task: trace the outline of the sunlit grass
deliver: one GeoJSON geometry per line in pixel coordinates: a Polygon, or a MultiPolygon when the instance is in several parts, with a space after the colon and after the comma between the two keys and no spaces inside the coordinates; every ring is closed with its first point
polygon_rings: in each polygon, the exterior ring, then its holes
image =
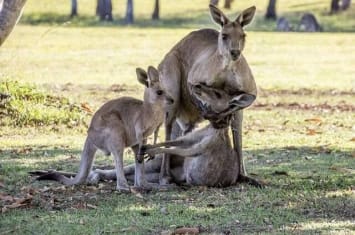
{"type": "MultiPolygon", "coordinates": [[[[244,111],[243,148],[248,172],[253,176],[263,180],[268,184],[266,188],[260,189],[244,184],[222,189],[201,187],[187,188],[139,195],[129,194],[120,194],[115,191],[116,182],[104,182],[98,186],[82,186],[61,188],[57,182],[37,182],[27,175],[28,171],[42,169],[77,170],[88,124],[92,114],[86,115],[84,122],[78,126],[52,125],[16,127],[12,126],[0,126],[0,195],[23,196],[25,187],[46,191],[35,194],[30,208],[12,209],[0,215],[0,233],[77,234],[159,234],[163,231],[173,231],[178,227],[199,227],[207,233],[230,234],[320,234],[352,234],[355,229],[353,225],[355,203],[354,192],[354,148],[354,123],[355,49],[353,33],[286,33],[256,32],[252,30],[274,30],[275,22],[264,22],[263,17],[267,2],[263,0],[245,1],[234,1],[232,10],[226,12],[234,16],[235,12],[254,4],[258,7],[257,18],[249,29],[246,48],[244,53],[251,67],[260,91],[256,104],[244,111]],[[94,207],[81,207],[87,202],[94,207]]],[[[156,23],[149,21],[154,1],[135,0],[136,26],[126,26],[122,24],[126,1],[113,1],[115,22],[111,23],[100,23],[94,15],[95,1],[83,0],[78,1],[80,18],[68,19],[70,1],[28,0],[23,19],[0,50],[0,80],[15,80],[22,84],[36,84],[39,91],[63,97],[76,104],[86,103],[94,111],[109,99],[127,95],[142,98],[143,87],[136,82],[135,68],[158,64],[173,45],[192,30],[202,27],[217,27],[211,22],[207,9],[207,0],[161,1],[161,22],[156,23]]],[[[291,0],[278,2],[278,15],[290,17],[292,23],[296,23],[303,11],[313,11],[327,30],[336,31],[354,31],[354,8],[335,16],[328,15],[329,0],[311,2],[291,0]]],[[[100,167],[114,164],[111,156],[107,157],[99,152],[95,164],[100,167]]],[[[133,162],[132,151],[126,150],[124,160],[127,165],[133,162]]],[[[160,130],[160,141],[164,139],[164,132],[160,130]]],[[[5,203],[0,200],[0,208],[5,203]]]]}
{"type": "MultiPolygon", "coordinates": [[[[135,67],[141,67],[145,68],[149,65],[157,66],[164,56],[175,43],[190,31],[185,29],[149,29],[139,30],[135,29],[93,28],[71,28],[59,27],[45,35],[41,36],[48,28],[43,26],[39,27],[18,26],[8,42],[3,46],[1,52],[2,60],[0,64],[3,68],[0,75],[27,82],[46,83],[106,84],[104,85],[115,84],[140,85],[136,82],[135,67]]],[[[355,34],[312,34],[294,33],[290,34],[249,32],[247,45],[244,53],[253,71],[258,86],[265,88],[277,88],[294,89],[301,88],[324,89],[341,89],[348,90],[354,88],[355,60],[354,47],[355,34]]]]}

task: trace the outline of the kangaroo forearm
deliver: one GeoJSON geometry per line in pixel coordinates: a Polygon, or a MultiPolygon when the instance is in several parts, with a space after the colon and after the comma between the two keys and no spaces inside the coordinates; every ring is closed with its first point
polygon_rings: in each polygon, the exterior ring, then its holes
{"type": "Polygon", "coordinates": [[[201,154],[202,149],[199,145],[198,147],[184,148],[157,148],[151,149],[147,151],[148,154],[153,155],[164,153],[165,154],[176,155],[184,157],[196,157],[196,156],[201,154]]]}
{"type": "Polygon", "coordinates": [[[171,141],[162,142],[157,144],[151,145],[146,145],[145,144],[144,149],[148,150],[162,147],[168,147],[179,146],[184,144],[184,141],[180,140],[169,140],[171,141]]]}

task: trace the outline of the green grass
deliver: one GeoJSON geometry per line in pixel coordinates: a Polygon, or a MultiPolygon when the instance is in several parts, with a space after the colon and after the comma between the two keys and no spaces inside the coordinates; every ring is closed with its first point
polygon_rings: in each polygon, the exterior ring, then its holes
{"type": "MultiPolygon", "coordinates": [[[[38,169],[76,170],[90,117],[81,106],[83,104],[94,111],[107,100],[127,95],[142,98],[143,87],[136,82],[135,68],[158,64],[170,48],[192,29],[203,27],[215,27],[210,21],[204,0],[162,1],[162,22],[154,23],[149,20],[154,1],[135,1],[137,25],[125,27],[120,20],[124,11],[124,2],[114,2],[115,21],[111,23],[99,23],[93,14],[95,1],[79,1],[80,18],[68,23],[69,1],[29,0],[21,21],[0,50],[0,93],[12,94],[11,101],[22,105],[10,116],[4,116],[4,105],[0,111],[0,209],[11,203],[2,199],[4,195],[25,198],[30,194],[33,198],[23,207],[0,213],[0,234],[122,234],[157,234],[180,227],[198,227],[206,233],[229,234],[354,234],[355,182],[354,138],[355,102],[354,88],[355,60],[355,35],[351,33],[293,33],[253,32],[273,29],[274,23],[261,20],[267,1],[234,1],[231,14],[254,3],[258,8],[257,19],[249,29],[245,54],[254,74],[259,90],[259,95],[255,105],[244,112],[243,147],[248,172],[268,183],[264,190],[242,184],[224,189],[197,187],[144,194],[142,199],[139,195],[115,193],[115,182],[106,182],[96,186],[64,187],[52,182],[37,182],[27,175],[28,171],[38,169]],[[67,125],[73,120],[79,120],[76,125],[67,125]],[[79,108],[70,112],[71,105],[79,108]]],[[[278,2],[278,15],[285,15],[296,21],[301,11],[311,11],[318,15],[326,31],[354,31],[354,8],[335,16],[327,16],[329,1],[292,1],[278,2]]],[[[96,166],[112,165],[112,159],[99,154],[96,166]]],[[[132,153],[128,150],[124,161],[128,164],[133,162],[132,153]]],[[[11,100],[1,100],[0,105],[11,100]]]]}
{"type": "Polygon", "coordinates": [[[0,82],[0,93],[4,95],[6,99],[1,99],[0,107],[2,111],[0,114],[1,119],[0,126],[15,126],[17,127],[32,126],[67,125],[69,127],[73,127],[81,125],[86,113],[79,105],[70,103],[68,99],[63,97],[58,97],[47,94],[37,90],[33,85],[27,85],[29,84],[22,85],[17,82],[7,80],[9,81],[0,82]]]}

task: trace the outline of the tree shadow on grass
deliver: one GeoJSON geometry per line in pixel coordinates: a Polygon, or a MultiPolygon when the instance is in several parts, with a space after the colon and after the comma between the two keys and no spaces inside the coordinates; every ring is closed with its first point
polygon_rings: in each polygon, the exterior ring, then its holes
{"type": "MultiPolygon", "coordinates": [[[[79,229],[94,229],[112,230],[117,228],[116,224],[110,222],[115,221],[120,224],[120,228],[129,228],[132,221],[140,221],[137,225],[137,233],[151,233],[155,231],[159,232],[170,228],[172,220],[176,226],[200,227],[204,232],[223,232],[228,234],[243,233],[274,233],[278,232],[315,233],[322,231],[336,231],[340,229],[351,230],[355,228],[345,223],[355,217],[354,211],[355,203],[348,190],[354,185],[354,175],[345,170],[354,168],[350,151],[336,150],[304,146],[298,147],[274,148],[251,150],[245,152],[249,170],[270,183],[266,188],[260,189],[244,184],[226,188],[212,188],[196,187],[176,189],[169,192],[154,192],[145,195],[143,200],[133,194],[115,194],[115,182],[108,183],[104,182],[104,188],[95,188],[83,186],[70,187],[42,195],[38,196],[38,204],[31,205],[26,214],[9,212],[9,216],[5,216],[2,223],[11,227],[16,218],[23,219],[34,215],[43,216],[39,210],[45,203],[41,204],[43,197],[47,201],[55,200],[50,210],[57,210],[56,217],[51,220],[50,227],[59,226],[64,218],[74,221],[85,218],[86,227],[73,224],[68,225],[73,232],[79,229]],[[84,206],[90,202],[91,208],[84,206]],[[72,212],[72,208],[80,208],[72,212]],[[340,221],[345,224],[336,224],[340,221]]],[[[30,185],[42,188],[52,184],[45,182],[39,184],[32,182],[32,178],[27,175],[27,171],[52,168],[69,171],[76,170],[79,163],[80,150],[67,147],[52,148],[47,146],[30,149],[5,149],[0,152],[1,178],[7,177],[5,181],[6,189],[12,184],[19,188],[30,185]]],[[[36,229],[43,232],[49,229],[47,224],[38,224],[34,221],[36,229]]],[[[99,159],[98,165],[105,163],[99,159]]]]}
{"type": "Polygon", "coordinates": [[[20,24],[35,25],[65,26],[88,27],[114,27],[116,28],[127,27],[127,26],[135,28],[194,28],[198,25],[211,25],[212,23],[208,14],[208,12],[200,11],[192,17],[188,16],[184,16],[174,15],[158,20],[154,20],[142,18],[137,17],[133,25],[127,25],[122,17],[116,16],[113,21],[109,22],[105,21],[99,21],[98,17],[94,16],[82,15],[72,18],[66,15],[55,13],[40,13],[24,14],[21,19],[20,24]]]}
{"type": "MultiPolygon", "coordinates": [[[[115,15],[113,22],[105,22],[99,21],[98,16],[82,15],[72,18],[67,15],[56,13],[25,13],[22,17],[20,23],[28,25],[39,25],[62,26],[85,27],[105,27],[124,28],[128,27],[135,28],[170,28],[168,29],[183,28],[192,29],[209,27],[215,27],[209,15],[208,11],[200,10],[196,10],[192,15],[190,11],[188,15],[180,14],[176,14],[163,17],[159,20],[153,20],[138,16],[135,18],[135,23],[131,25],[127,25],[122,17],[115,15]]],[[[351,24],[352,20],[347,20],[351,16],[352,12],[346,12],[343,14],[332,16],[314,7],[309,9],[306,11],[296,11],[281,13],[280,16],[286,17],[294,27],[296,31],[301,18],[304,13],[309,12],[318,14],[317,18],[321,25],[324,32],[355,32],[354,28],[351,24]]],[[[257,15],[250,26],[246,29],[249,31],[276,31],[276,21],[265,20],[263,15],[257,15]]],[[[235,16],[234,14],[231,19],[235,16]]]]}

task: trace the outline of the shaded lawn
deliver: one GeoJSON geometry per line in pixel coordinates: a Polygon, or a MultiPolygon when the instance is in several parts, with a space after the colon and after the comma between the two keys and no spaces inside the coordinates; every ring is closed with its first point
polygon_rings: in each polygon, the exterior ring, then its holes
{"type": "MultiPolygon", "coordinates": [[[[64,187],[54,182],[36,182],[25,173],[34,169],[58,169],[70,171],[76,170],[85,133],[69,130],[58,132],[49,132],[45,129],[31,136],[30,131],[19,140],[15,141],[8,132],[0,138],[3,145],[0,155],[1,172],[0,180],[4,185],[1,189],[2,193],[25,198],[29,192],[33,198],[23,208],[9,209],[1,215],[0,232],[29,233],[76,233],[80,234],[105,233],[154,234],[180,227],[197,227],[202,231],[228,234],[243,233],[303,233],[336,232],[351,233],[355,228],[353,224],[355,201],[354,195],[355,169],[351,126],[354,114],[350,112],[326,111],[326,116],[322,116],[325,110],[291,110],[279,108],[270,111],[256,106],[246,112],[244,134],[244,147],[248,170],[252,175],[265,181],[268,186],[264,189],[259,189],[243,184],[223,189],[199,187],[185,187],[167,192],[152,192],[148,194],[120,194],[115,191],[115,182],[104,182],[96,186],[64,187]],[[308,134],[307,127],[316,129],[322,133],[308,134]],[[337,125],[337,132],[332,131],[333,125],[337,125]],[[342,119],[342,125],[333,124],[342,119]],[[316,121],[305,121],[312,117],[316,121]]],[[[99,154],[96,166],[106,166],[111,164],[112,160],[99,154]]],[[[126,163],[132,163],[132,152],[127,152],[126,163]]],[[[10,203],[1,202],[3,206],[10,203]]],[[[288,96],[281,96],[283,100],[288,96]]]]}

